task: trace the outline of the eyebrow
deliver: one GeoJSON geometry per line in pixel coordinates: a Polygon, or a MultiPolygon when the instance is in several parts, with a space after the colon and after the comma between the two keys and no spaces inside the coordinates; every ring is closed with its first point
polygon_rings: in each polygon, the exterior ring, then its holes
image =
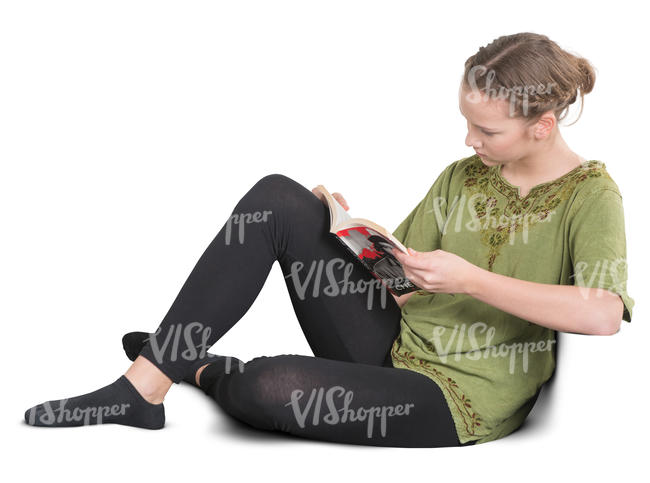
{"type": "Polygon", "coordinates": [[[475,124],[473,124],[477,127],[481,129],[490,131],[494,131],[494,129],[486,127],[480,126],[475,124]]]}

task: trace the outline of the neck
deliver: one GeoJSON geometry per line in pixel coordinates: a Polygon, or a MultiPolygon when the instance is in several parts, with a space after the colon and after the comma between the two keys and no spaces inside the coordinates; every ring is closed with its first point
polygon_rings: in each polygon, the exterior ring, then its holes
{"type": "Polygon", "coordinates": [[[558,130],[552,136],[545,140],[531,153],[514,161],[506,163],[501,167],[501,172],[509,174],[512,178],[520,180],[537,180],[554,179],[582,164],[583,158],[571,151],[558,130]]]}

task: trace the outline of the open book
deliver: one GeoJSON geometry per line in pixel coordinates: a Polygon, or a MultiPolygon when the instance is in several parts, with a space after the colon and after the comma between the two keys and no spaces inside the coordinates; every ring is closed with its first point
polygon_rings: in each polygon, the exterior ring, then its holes
{"type": "Polygon", "coordinates": [[[330,218],[330,231],[363,265],[369,272],[383,283],[389,291],[395,295],[399,296],[421,289],[405,276],[403,268],[399,261],[388,251],[389,247],[396,248],[408,255],[408,250],[402,243],[383,227],[369,220],[361,218],[351,218],[338,201],[327,191],[323,185],[317,185],[316,190],[322,193],[329,208],[330,218]]]}

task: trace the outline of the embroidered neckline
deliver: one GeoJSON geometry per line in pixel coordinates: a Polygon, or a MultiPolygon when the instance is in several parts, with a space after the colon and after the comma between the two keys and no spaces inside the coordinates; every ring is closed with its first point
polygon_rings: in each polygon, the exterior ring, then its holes
{"type": "Polygon", "coordinates": [[[570,196],[578,184],[589,178],[605,176],[609,176],[602,161],[590,160],[585,162],[556,179],[534,186],[524,198],[519,197],[518,188],[511,184],[500,175],[499,166],[487,166],[476,155],[472,162],[466,165],[464,171],[465,177],[464,186],[470,193],[483,195],[473,202],[473,208],[481,224],[489,213],[490,224],[481,230],[481,241],[488,249],[488,270],[492,271],[495,260],[508,240],[512,245],[515,234],[520,231],[524,225],[531,227],[551,215],[556,207],[570,196]],[[506,199],[502,203],[496,196],[497,192],[506,199]]]}
{"type": "Polygon", "coordinates": [[[520,187],[512,185],[502,174],[501,171],[503,164],[501,164],[490,167],[490,170],[494,179],[498,180],[503,187],[504,185],[511,192],[512,196],[521,201],[527,199],[537,191],[547,186],[551,185],[560,184],[579,170],[590,167],[592,163],[597,163],[597,160],[587,160],[580,165],[574,168],[570,171],[559,177],[553,180],[538,184],[532,187],[527,194],[523,197],[520,196],[520,187]]]}

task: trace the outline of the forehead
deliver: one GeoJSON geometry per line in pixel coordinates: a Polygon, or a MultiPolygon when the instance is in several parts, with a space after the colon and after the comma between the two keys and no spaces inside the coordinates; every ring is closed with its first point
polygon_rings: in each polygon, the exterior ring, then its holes
{"type": "Polygon", "coordinates": [[[509,106],[506,100],[487,97],[484,92],[474,91],[461,85],[459,92],[459,108],[463,116],[474,124],[486,127],[490,127],[490,125],[500,125],[512,120],[509,116],[509,106]]]}

